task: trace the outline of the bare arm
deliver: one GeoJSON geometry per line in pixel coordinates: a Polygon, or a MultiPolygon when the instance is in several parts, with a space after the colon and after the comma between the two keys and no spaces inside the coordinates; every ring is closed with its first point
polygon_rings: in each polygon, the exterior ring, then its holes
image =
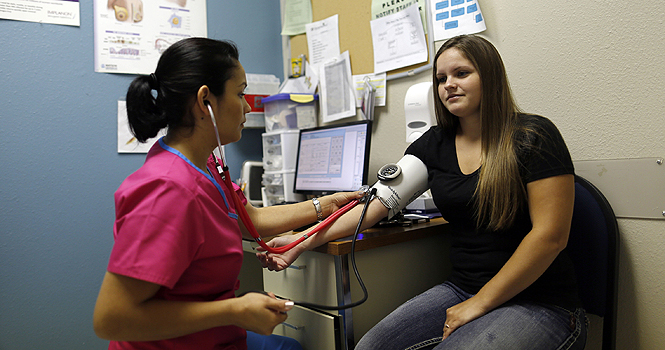
{"type": "Polygon", "coordinates": [[[107,272],[103,281],[94,311],[93,321],[95,333],[101,338],[111,340],[134,341],[147,341],[173,338],[220,326],[234,325],[261,334],[271,334],[275,326],[287,319],[286,311],[291,308],[286,306],[284,300],[278,300],[262,294],[251,293],[239,298],[208,302],[184,302],[155,299],[153,297],[160,287],[159,285],[113,273],[107,272]]]}
{"type": "Polygon", "coordinates": [[[457,328],[483,315],[509,300],[529,286],[541,276],[567,244],[572,217],[574,198],[574,175],[561,175],[532,182],[527,185],[529,211],[533,226],[531,231],[527,234],[511,257],[502,268],[474,297],[447,310],[446,322],[450,327],[444,329],[444,339],[457,328]]]}
{"type": "MultiPolygon", "coordinates": [[[[290,265],[302,252],[313,249],[321,245],[330,241],[351,235],[355,232],[364,204],[359,204],[339,218],[328,227],[322,230],[292,249],[282,254],[268,253],[257,253],[257,257],[261,262],[264,268],[277,271],[284,269],[290,265]]],[[[377,198],[370,203],[361,227],[361,230],[371,227],[382,219],[387,216],[388,210],[377,198]]],[[[267,243],[270,246],[284,246],[302,235],[291,235],[276,238],[267,243]]],[[[313,228],[305,232],[310,232],[313,228]]]]}
{"type": "MultiPolygon", "coordinates": [[[[293,204],[272,206],[261,208],[254,207],[248,202],[245,207],[259,235],[263,237],[272,236],[292,230],[317,221],[317,213],[311,200],[293,204]]],[[[352,200],[357,199],[362,197],[362,192],[342,192],[318,198],[320,202],[323,216],[325,218],[352,200]]],[[[244,224],[240,225],[244,237],[251,238],[244,224]]]]}

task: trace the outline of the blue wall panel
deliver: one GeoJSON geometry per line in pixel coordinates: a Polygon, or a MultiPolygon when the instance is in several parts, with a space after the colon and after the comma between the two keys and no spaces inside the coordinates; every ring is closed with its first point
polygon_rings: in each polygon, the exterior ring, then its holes
{"type": "MultiPolygon", "coordinates": [[[[81,1],[81,27],[75,27],[6,20],[0,20],[0,92],[0,258],[0,349],[106,349],[108,343],[97,338],[92,329],[92,312],[112,244],[112,228],[114,216],[113,194],[125,177],[142,165],[145,154],[120,154],[116,153],[117,121],[117,100],[124,96],[133,75],[95,73],[93,66],[93,6],[91,1],[81,1]]],[[[274,74],[282,78],[279,2],[258,0],[226,1],[208,0],[208,37],[233,40],[239,46],[242,63],[248,73],[274,74]]],[[[245,130],[242,141],[226,148],[233,178],[238,178],[242,159],[261,159],[261,130],[245,130]]]]}

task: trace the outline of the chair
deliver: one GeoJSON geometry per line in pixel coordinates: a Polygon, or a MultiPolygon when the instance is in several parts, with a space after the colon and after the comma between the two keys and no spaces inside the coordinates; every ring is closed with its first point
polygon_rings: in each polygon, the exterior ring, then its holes
{"type": "Polygon", "coordinates": [[[603,195],[595,186],[585,179],[576,174],[575,179],[575,198],[571,229],[567,249],[575,266],[581,299],[585,309],[588,313],[603,317],[602,349],[609,349],[614,350],[616,345],[616,324],[617,302],[619,235],[619,231],[615,215],[609,203],[603,195]]]}

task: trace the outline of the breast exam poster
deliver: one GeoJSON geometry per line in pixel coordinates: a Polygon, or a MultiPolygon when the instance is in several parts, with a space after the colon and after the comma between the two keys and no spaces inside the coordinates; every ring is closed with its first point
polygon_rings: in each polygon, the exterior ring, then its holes
{"type": "Polygon", "coordinates": [[[94,0],[94,25],[95,33],[94,38],[95,72],[108,73],[148,74],[154,71],[161,53],[174,43],[182,39],[190,37],[207,37],[206,0],[94,0]]]}

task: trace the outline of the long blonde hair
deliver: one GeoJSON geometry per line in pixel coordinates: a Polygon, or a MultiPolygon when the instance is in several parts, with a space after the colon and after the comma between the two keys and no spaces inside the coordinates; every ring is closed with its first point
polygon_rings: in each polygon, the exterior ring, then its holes
{"type": "Polygon", "coordinates": [[[482,94],[480,105],[481,137],[481,166],[478,183],[474,194],[477,223],[494,230],[504,229],[512,225],[517,214],[526,201],[526,190],[521,179],[516,151],[522,137],[515,137],[520,133],[529,131],[519,120],[520,110],[514,100],[501,57],[495,47],[484,38],[473,35],[463,35],[449,39],[440,47],[434,59],[433,80],[433,89],[437,122],[444,130],[454,133],[459,126],[459,119],[445,108],[438,94],[438,81],[436,77],[437,66],[436,62],[441,53],[450,48],[457,48],[474,66],[480,77],[482,94]]]}

